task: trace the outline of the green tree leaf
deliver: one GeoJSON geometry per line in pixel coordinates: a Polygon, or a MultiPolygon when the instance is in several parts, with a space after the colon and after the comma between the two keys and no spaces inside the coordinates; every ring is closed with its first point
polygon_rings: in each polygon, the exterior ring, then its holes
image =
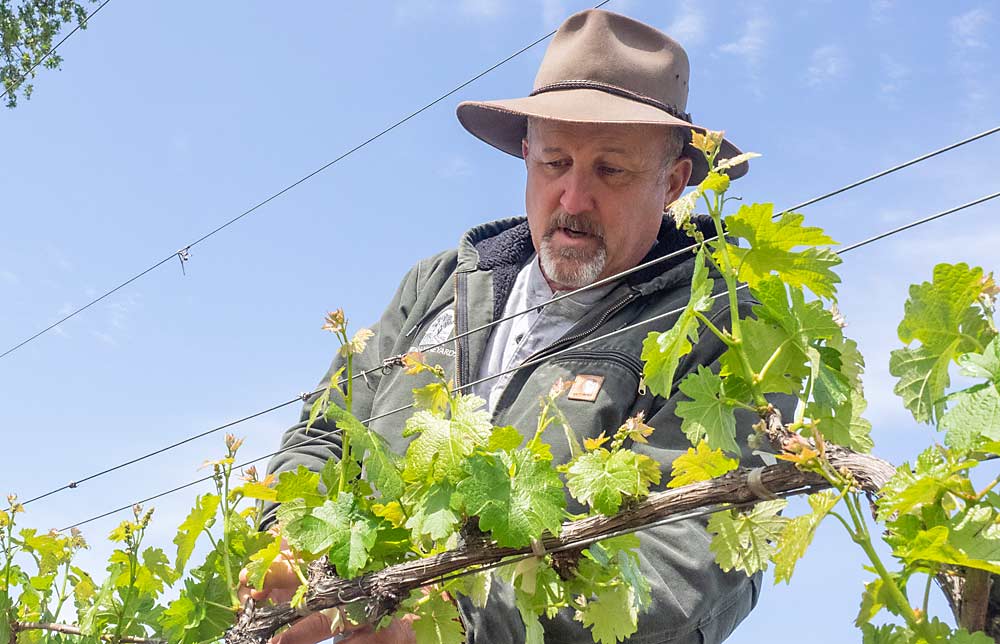
{"type": "Polygon", "coordinates": [[[928,348],[922,346],[915,349],[904,348],[891,351],[889,369],[891,374],[899,379],[894,388],[894,393],[902,398],[905,408],[909,410],[917,422],[930,423],[940,416],[944,410],[943,395],[950,382],[948,371],[951,356],[949,352],[936,353],[928,348]]]}
{"type": "Polygon", "coordinates": [[[949,408],[940,421],[939,429],[946,432],[945,443],[956,450],[969,451],[985,440],[1000,441],[1000,393],[993,383],[984,383],[948,396],[949,408]]]}
{"type": "Polygon", "coordinates": [[[591,630],[595,642],[602,644],[614,644],[634,634],[637,630],[638,615],[631,596],[632,590],[624,584],[596,589],[594,600],[589,601],[577,611],[576,619],[591,630]]]}
{"type": "Polygon", "coordinates": [[[695,259],[695,264],[691,282],[691,293],[688,303],[678,319],[669,330],[661,333],[652,331],[644,341],[641,358],[644,363],[644,379],[651,392],[664,397],[669,397],[672,392],[674,375],[681,358],[689,353],[693,342],[697,342],[699,321],[694,313],[708,311],[712,305],[712,291],[715,283],[708,275],[703,249],[699,249],[695,259]]]}
{"type": "Polygon", "coordinates": [[[628,450],[619,450],[611,452],[603,448],[598,449],[582,454],[571,462],[566,474],[567,489],[575,499],[601,513],[610,516],[617,513],[625,497],[642,498],[648,495],[649,485],[658,483],[660,479],[660,470],[658,465],[647,456],[628,450]]]}
{"type": "Polygon", "coordinates": [[[775,583],[782,581],[789,583],[797,562],[805,553],[813,538],[817,527],[835,505],[838,499],[837,495],[830,491],[809,495],[808,501],[812,509],[811,513],[791,519],[783,528],[778,544],[778,549],[774,556],[775,570],[775,583]]]}
{"type": "Polygon", "coordinates": [[[703,365],[699,365],[697,372],[689,374],[680,384],[680,391],[691,399],[677,403],[676,415],[683,419],[681,427],[690,442],[694,445],[705,439],[710,449],[720,449],[739,455],[740,450],[735,440],[736,423],[734,413],[734,407],[725,396],[722,379],[703,365]]]}
{"type": "MultiPolygon", "coordinates": [[[[818,227],[802,227],[803,215],[796,213],[784,213],[777,221],[773,221],[773,204],[743,205],[737,213],[725,219],[727,233],[748,240],[750,247],[744,248],[728,244],[728,251],[738,271],[738,279],[755,288],[774,271],[785,283],[798,287],[805,286],[821,297],[833,298],[840,279],[831,269],[841,262],[840,258],[829,249],[815,247],[837,244],[818,227]],[[801,251],[792,250],[803,246],[809,247],[801,251]]],[[[717,249],[713,255],[717,264],[722,265],[721,249],[717,249]]]]}
{"type": "Polygon", "coordinates": [[[180,526],[173,542],[178,547],[174,566],[178,573],[182,573],[201,533],[212,525],[221,498],[214,494],[206,494],[196,498],[194,507],[180,526]]]}
{"type": "Polygon", "coordinates": [[[739,467],[739,461],[726,456],[721,449],[711,450],[703,439],[697,443],[696,447],[688,448],[687,452],[677,457],[672,464],[672,479],[667,483],[667,488],[673,488],[718,477],[739,467]]]}
{"type": "Polygon", "coordinates": [[[412,623],[417,643],[462,644],[465,640],[465,635],[457,608],[454,603],[446,600],[439,594],[435,593],[428,596],[426,600],[417,604],[414,612],[419,618],[412,623]]]}
{"type": "Polygon", "coordinates": [[[982,354],[976,353],[969,353],[959,356],[958,361],[964,376],[987,378],[995,384],[1000,383],[1000,342],[995,336],[985,348],[982,354]]]}
{"type": "Polygon", "coordinates": [[[520,449],[510,452],[476,455],[468,461],[468,477],[459,482],[457,490],[462,496],[467,513],[479,516],[479,528],[490,533],[499,545],[507,547],[520,547],[528,545],[545,530],[556,536],[560,531],[566,504],[562,481],[549,461],[536,460],[530,450],[520,449]]]}
{"type": "Polygon", "coordinates": [[[282,527],[282,532],[291,547],[301,554],[314,558],[326,554],[340,576],[347,578],[355,577],[368,563],[370,551],[374,545],[377,535],[377,519],[361,511],[357,506],[351,494],[342,491],[336,499],[326,501],[320,506],[313,508],[306,506],[301,500],[284,503],[278,508],[278,519],[282,527]]]}
{"type": "Polygon", "coordinates": [[[933,281],[910,286],[909,297],[904,306],[905,314],[897,330],[901,341],[908,345],[916,340],[922,344],[918,349],[902,349],[893,351],[890,357],[890,373],[900,379],[895,389],[918,422],[938,422],[944,410],[943,395],[950,382],[948,368],[951,361],[961,354],[981,351],[994,334],[977,303],[984,287],[982,269],[960,264],[939,264],[934,268],[933,281]]]}
{"type": "Polygon", "coordinates": [[[281,553],[282,537],[280,534],[276,534],[273,540],[263,549],[251,555],[250,560],[247,566],[247,580],[250,586],[256,589],[263,588],[264,580],[268,571],[273,563],[281,553]]]}
{"type": "MultiPolygon", "coordinates": [[[[764,392],[797,394],[802,389],[802,383],[810,373],[806,355],[798,348],[795,338],[789,335],[785,329],[760,319],[745,319],[740,323],[743,339],[741,347],[753,372],[758,375],[764,373],[759,383],[764,392]],[[768,365],[766,373],[764,366],[768,365]]],[[[742,376],[742,365],[736,348],[729,348],[720,358],[721,368],[720,372],[724,377],[733,374],[742,376]]]]}
{"type": "Polygon", "coordinates": [[[972,496],[975,492],[964,471],[975,465],[975,461],[961,459],[952,454],[947,457],[934,447],[930,447],[919,455],[912,469],[908,463],[904,463],[881,489],[881,498],[878,505],[878,520],[892,522],[893,515],[920,514],[924,508],[939,506],[947,494],[956,494],[972,496]]]}
{"type": "Polygon", "coordinates": [[[275,488],[277,501],[283,504],[291,501],[302,500],[306,506],[313,507],[321,505],[327,498],[319,492],[320,480],[320,474],[310,471],[304,465],[299,465],[295,471],[286,471],[281,473],[277,484],[275,488]]]}
{"type": "Polygon", "coordinates": [[[335,420],[337,427],[350,436],[352,454],[359,462],[363,462],[369,478],[380,492],[384,503],[400,499],[403,493],[404,485],[401,473],[402,467],[401,458],[391,451],[385,439],[365,426],[354,415],[332,403],[326,414],[335,420]]]}
{"type": "Polygon", "coordinates": [[[525,441],[519,430],[512,426],[495,427],[491,434],[486,450],[490,452],[503,451],[511,451],[517,449],[525,441]]]}
{"type": "Polygon", "coordinates": [[[716,561],[724,571],[741,570],[749,575],[766,569],[768,562],[775,550],[775,544],[788,520],[777,514],[788,504],[784,499],[759,502],[747,512],[738,512],[734,510],[721,511],[711,515],[708,522],[707,530],[713,536],[709,549],[715,554],[716,561]]]}
{"type": "Polygon", "coordinates": [[[413,532],[414,542],[418,542],[422,536],[427,536],[436,541],[448,538],[457,528],[462,518],[459,513],[452,507],[452,498],[454,491],[454,485],[446,481],[417,488],[405,501],[410,510],[409,517],[405,525],[413,532]]]}
{"type": "Polygon", "coordinates": [[[414,405],[417,409],[426,410],[437,415],[443,413],[450,403],[450,393],[448,388],[443,382],[433,382],[423,387],[414,389],[414,405]]]}
{"type": "Polygon", "coordinates": [[[408,481],[424,481],[429,475],[438,482],[448,479],[455,482],[464,475],[462,467],[464,461],[476,448],[487,445],[492,431],[489,412],[481,408],[485,403],[481,398],[474,396],[459,396],[452,406],[452,417],[448,419],[437,416],[426,410],[418,411],[406,421],[404,436],[419,434],[410,444],[406,453],[403,470],[403,478],[408,481]]]}

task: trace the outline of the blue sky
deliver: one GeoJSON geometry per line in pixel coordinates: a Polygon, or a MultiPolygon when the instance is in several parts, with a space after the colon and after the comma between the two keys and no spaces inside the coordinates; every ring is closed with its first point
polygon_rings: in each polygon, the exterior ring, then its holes
{"type": "MultiPolygon", "coordinates": [[[[557,26],[566,15],[589,4],[568,0],[404,0],[395,3],[113,2],[63,46],[64,70],[39,74],[34,97],[0,116],[5,166],[0,176],[0,352],[215,227],[557,26]]],[[[373,322],[411,263],[453,244],[470,225],[523,212],[523,165],[466,134],[453,115],[457,101],[526,95],[544,48],[537,47],[192,250],[185,276],[173,261],[0,362],[0,428],[4,458],[0,487],[27,497],[215,425],[286,400],[315,385],[334,350],[332,338],[319,330],[325,311],[343,306],[355,326],[373,322]]],[[[741,148],[764,154],[731,193],[785,207],[998,124],[1000,4],[993,2],[766,2],[614,0],[607,6],[667,30],[686,46],[693,64],[689,110],[698,123],[724,130],[741,148]]],[[[929,279],[934,263],[960,260],[997,270],[1000,207],[995,201],[847,255],[839,303],[869,363],[866,381],[877,452],[895,463],[912,458],[935,438],[931,429],[916,427],[893,394],[887,366],[908,283],[929,279]]],[[[996,191],[1000,135],[992,137],[804,210],[808,220],[844,243],[996,191]]],[[[790,586],[767,587],[757,610],[730,641],[801,641],[795,630],[773,631],[775,614],[799,629],[823,617],[809,638],[816,643],[859,640],[851,624],[865,577],[857,550],[833,523],[825,526],[790,586]]],[[[29,506],[30,525],[60,527],[195,478],[199,463],[223,449],[218,435],[29,506]]],[[[239,426],[246,457],[270,452],[298,412],[289,407],[239,426]]],[[[158,501],[153,540],[167,546],[193,496],[190,491],[158,501]]],[[[85,568],[99,570],[108,550],[102,539],[118,519],[109,517],[86,527],[95,548],[84,556],[85,568]]]]}

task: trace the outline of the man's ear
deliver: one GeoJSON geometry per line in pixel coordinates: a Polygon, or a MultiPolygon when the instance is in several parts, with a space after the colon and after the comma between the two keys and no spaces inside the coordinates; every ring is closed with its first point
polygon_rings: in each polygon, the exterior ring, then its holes
{"type": "Polygon", "coordinates": [[[526,138],[523,138],[521,144],[522,142],[522,158],[527,159],[528,149],[528,142],[526,138]]]}
{"type": "Polygon", "coordinates": [[[681,196],[691,176],[693,169],[693,164],[690,158],[683,156],[674,161],[667,175],[668,188],[664,208],[665,212],[667,207],[681,196]]]}

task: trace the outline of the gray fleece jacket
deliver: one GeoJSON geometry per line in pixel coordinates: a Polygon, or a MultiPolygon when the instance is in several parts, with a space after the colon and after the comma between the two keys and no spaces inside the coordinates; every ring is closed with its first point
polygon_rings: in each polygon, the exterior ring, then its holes
{"type": "MultiPolygon", "coordinates": [[[[654,397],[640,388],[642,343],[649,332],[669,329],[676,315],[573,349],[575,345],[686,305],[694,256],[686,253],[626,277],[561,339],[528,359],[540,363],[516,372],[506,387],[493,416],[494,425],[514,425],[530,438],[536,425],[540,399],[559,377],[570,382],[578,375],[600,376],[604,381],[594,401],[560,399],[560,406],[580,438],[614,432],[626,419],[641,411],[655,431],[647,444],[631,446],[663,464],[663,481],[669,480],[671,462],[690,447],[674,409],[683,396],[675,387],[669,398],[654,397]]],[[[527,223],[522,217],[480,225],[464,235],[458,248],[421,261],[410,270],[374,329],[375,337],[354,365],[356,370],[378,367],[384,359],[423,349],[500,317],[518,272],[533,251],[527,223]]],[[[646,644],[722,642],[756,604],[761,579],[738,572],[724,573],[714,562],[703,520],[689,520],[639,532],[641,566],[652,588],[652,606],[639,617],[639,630],[629,641],[646,644]]],[[[272,459],[267,471],[275,473],[303,466],[318,472],[329,457],[340,457],[340,436],[320,419],[306,430],[310,401],[304,407],[300,421],[285,433],[280,446],[286,450],[272,459]]],[[[462,598],[460,608],[470,642],[523,643],[525,635],[510,587],[495,581],[487,606],[481,610],[462,598]]],[[[354,412],[362,420],[412,403],[412,389],[426,383],[395,368],[377,372],[354,386],[354,412]]],[[[487,331],[424,352],[427,362],[441,364],[459,386],[474,381],[485,352],[487,331]]],[[[715,367],[726,346],[706,331],[677,369],[676,383],[701,364],[715,367]]],[[[591,642],[591,637],[567,610],[544,621],[546,643],[591,642]]],[[[370,423],[397,453],[403,454],[410,439],[401,437],[406,412],[378,418],[370,423]]],[[[690,245],[691,240],[665,218],[656,243],[643,262],[690,245]]],[[[754,419],[742,411],[737,417],[744,466],[761,465],[744,445],[754,419]]],[[[547,434],[556,463],[569,461],[569,447],[560,433],[547,434]]],[[[709,315],[718,327],[727,326],[728,301],[721,296],[709,315]]],[[[790,397],[775,400],[787,418],[792,412],[790,397]]],[[[696,220],[707,236],[715,235],[709,219],[696,220]]],[[[746,315],[752,303],[744,288],[739,298],[746,315]]],[[[273,521],[275,505],[265,505],[264,525],[273,521]]],[[[324,377],[323,384],[342,364],[338,356],[324,377]]],[[[725,290],[722,279],[716,279],[716,291],[725,290]]],[[[570,499],[570,512],[583,510],[570,499]]]]}

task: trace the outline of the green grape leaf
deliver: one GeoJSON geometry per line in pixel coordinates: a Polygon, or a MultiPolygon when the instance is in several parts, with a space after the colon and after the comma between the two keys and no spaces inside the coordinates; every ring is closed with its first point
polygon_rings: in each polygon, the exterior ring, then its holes
{"type": "Polygon", "coordinates": [[[251,555],[250,560],[246,567],[247,573],[247,580],[250,586],[256,589],[262,589],[266,575],[271,566],[281,553],[282,537],[280,534],[276,534],[273,540],[263,549],[251,555]]]}
{"type": "Polygon", "coordinates": [[[220,639],[226,630],[234,624],[234,613],[226,608],[230,600],[224,579],[213,575],[206,580],[196,581],[190,578],[185,579],[185,588],[177,599],[171,602],[160,615],[157,621],[163,629],[164,636],[170,643],[185,644],[194,644],[220,639]]]}
{"type": "Polygon", "coordinates": [[[611,452],[603,447],[583,454],[571,461],[566,474],[566,485],[573,498],[601,513],[610,516],[618,512],[624,497],[641,498],[647,496],[650,484],[658,484],[661,475],[659,467],[650,457],[627,450],[620,450],[611,452]]]}
{"type": "Polygon", "coordinates": [[[436,415],[442,415],[447,408],[450,402],[450,393],[448,388],[443,382],[433,382],[423,387],[417,388],[413,390],[414,400],[414,407],[420,410],[426,410],[436,415]]]}
{"type": "Polygon", "coordinates": [[[694,313],[710,310],[713,300],[712,295],[714,280],[709,277],[703,249],[699,249],[696,258],[690,286],[691,294],[687,305],[671,328],[663,333],[651,332],[644,341],[641,358],[644,363],[644,380],[651,393],[668,398],[672,392],[675,372],[681,359],[690,352],[693,342],[697,342],[699,321],[694,313]]]}
{"type": "Polygon", "coordinates": [[[490,533],[498,544],[505,547],[524,547],[547,530],[555,536],[559,533],[565,513],[566,502],[562,481],[550,462],[536,459],[530,450],[521,449],[494,455],[479,454],[468,460],[468,477],[459,482],[457,490],[462,496],[467,513],[479,516],[479,528],[490,533]]]}
{"type": "Polygon", "coordinates": [[[867,623],[861,626],[862,632],[862,644],[918,644],[916,637],[909,629],[892,624],[886,624],[879,626],[875,626],[867,623]]]}
{"type": "MultiPolygon", "coordinates": [[[[327,553],[330,563],[336,567],[338,575],[345,578],[353,577],[363,570],[369,560],[369,551],[374,547],[377,534],[377,522],[371,517],[364,514],[358,509],[352,496],[344,491],[335,501],[327,501],[321,506],[313,510],[313,516],[325,522],[330,532],[330,547],[327,553]]],[[[292,537],[286,537],[290,544],[292,537]]]]}
{"type": "Polygon", "coordinates": [[[435,593],[428,596],[427,600],[417,604],[414,612],[419,618],[412,622],[413,629],[417,642],[448,644],[462,644],[465,640],[465,635],[456,605],[450,601],[444,599],[440,594],[435,593]]]}
{"type": "Polygon", "coordinates": [[[965,376],[987,378],[995,383],[1000,383],[1000,341],[995,336],[985,348],[982,354],[976,353],[969,353],[959,356],[958,362],[961,367],[961,373],[965,376]]]}
{"type": "Polygon", "coordinates": [[[290,501],[301,500],[309,507],[319,506],[326,500],[325,496],[319,492],[320,480],[320,474],[310,471],[304,465],[299,465],[295,471],[287,471],[280,473],[278,482],[275,488],[277,501],[282,504],[290,501]]]}
{"type": "Polygon", "coordinates": [[[525,441],[519,430],[512,426],[495,427],[490,436],[486,450],[490,452],[505,451],[511,451],[517,449],[525,441]]]}
{"type": "Polygon", "coordinates": [[[790,582],[796,563],[801,559],[812,540],[818,526],[838,501],[837,495],[829,491],[810,495],[808,499],[813,512],[792,519],[784,526],[778,544],[778,549],[774,556],[775,570],[775,584],[781,581],[790,582]]]}
{"type": "Polygon", "coordinates": [[[412,500],[408,497],[405,502],[410,509],[410,513],[405,526],[411,530],[414,536],[414,541],[418,542],[422,536],[427,536],[436,541],[446,539],[456,530],[461,520],[461,516],[452,506],[452,496],[454,492],[454,486],[445,481],[418,488],[412,494],[412,500]]]}
{"type": "Polygon", "coordinates": [[[775,544],[788,520],[777,514],[788,504],[784,499],[759,502],[747,512],[738,512],[731,510],[716,512],[709,519],[707,529],[713,536],[709,549],[715,554],[716,561],[724,571],[741,570],[749,575],[766,569],[768,560],[775,551],[775,544]]]}
{"type": "Polygon", "coordinates": [[[755,315],[760,319],[784,329],[802,353],[817,340],[835,338],[842,335],[841,329],[834,319],[832,313],[824,309],[822,302],[817,299],[806,303],[804,291],[799,287],[787,285],[775,276],[766,276],[751,290],[751,294],[761,303],[753,308],[755,315]]]}
{"type": "Polygon", "coordinates": [[[904,404],[918,422],[938,422],[944,411],[943,395],[949,384],[948,365],[961,354],[980,351],[995,335],[977,303],[984,287],[982,269],[960,264],[938,264],[933,271],[933,281],[912,285],[904,309],[904,317],[898,328],[899,339],[908,345],[915,340],[921,343],[920,348],[895,350],[890,357],[890,373],[900,379],[894,391],[903,398],[904,404]]]}
{"type": "Polygon", "coordinates": [[[739,461],[726,456],[721,449],[711,450],[703,439],[697,443],[696,447],[688,448],[687,452],[677,457],[672,464],[672,479],[667,483],[667,488],[673,488],[718,477],[739,467],[739,461]]]}
{"type": "MultiPolygon", "coordinates": [[[[773,204],[743,205],[737,213],[725,219],[727,233],[748,240],[750,249],[727,244],[727,249],[738,272],[738,279],[754,288],[774,271],[783,282],[799,287],[805,286],[821,297],[833,298],[840,279],[831,269],[842,261],[830,249],[814,247],[837,244],[818,227],[802,227],[803,215],[796,213],[784,213],[777,221],[773,220],[773,204]],[[800,246],[809,246],[801,251],[792,251],[800,246]]],[[[721,246],[713,255],[717,264],[722,265],[721,246]]]]}
{"type": "Polygon", "coordinates": [[[902,398],[905,408],[909,410],[917,422],[930,423],[944,412],[943,395],[950,382],[948,368],[951,357],[947,352],[937,353],[923,346],[914,349],[906,348],[890,351],[890,374],[899,378],[893,392],[902,398]]]}
{"type": "Polygon", "coordinates": [[[352,456],[363,463],[369,478],[380,492],[383,502],[398,500],[403,494],[404,484],[401,474],[402,465],[400,457],[392,452],[385,439],[364,425],[352,414],[332,403],[327,413],[335,420],[337,427],[350,437],[352,456]]]}
{"type": "Polygon", "coordinates": [[[471,573],[459,579],[463,585],[461,592],[472,600],[473,605],[479,608],[483,608],[486,606],[489,596],[493,578],[491,570],[471,573]]]}
{"type": "Polygon", "coordinates": [[[970,633],[964,629],[958,629],[952,633],[947,641],[950,644],[995,644],[995,640],[982,631],[978,631],[974,633],[970,633]]]}
{"type": "Polygon", "coordinates": [[[852,388],[848,377],[842,373],[842,362],[840,354],[837,350],[830,347],[809,347],[805,353],[809,357],[813,381],[813,396],[817,404],[828,409],[835,409],[846,404],[850,399],[852,388]]]}
{"type": "Polygon", "coordinates": [[[994,508],[978,505],[970,508],[961,519],[950,531],[949,542],[964,553],[965,559],[960,565],[981,569],[1000,574],[1000,525],[998,521],[1000,515],[994,508]]]}
{"type": "Polygon", "coordinates": [[[877,577],[873,580],[865,584],[865,589],[862,595],[862,599],[860,609],[855,621],[855,626],[862,628],[872,620],[886,605],[890,600],[888,591],[881,577],[877,577]]]}
{"type": "Polygon", "coordinates": [[[980,309],[975,306],[984,286],[982,269],[978,267],[970,268],[966,263],[953,264],[939,264],[934,268],[932,282],[911,285],[908,299],[904,306],[904,317],[897,329],[901,341],[908,344],[917,339],[924,346],[935,352],[957,343],[956,353],[973,352],[988,341],[993,335],[980,309]]]}
{"type": "Polygon", "coordinates": [[[428,475],[438,482],[448,479],[455,482],[463,476],[462,462],[478,447],[483,447],[488,444],[492,429],[489,411],[482,409],[484,401],[476,396],[459,396],[452,406],[452,417],[448,419],[436,416],[427,410],[418,411],[406,421],[404,436],[419,434],[409,445],[404,461],[403,478],[408,481],[424,481],[428,475]]]}
{"type": "MultiPolygon", "coordinates": [[[[748,360],[751,369],[757,374],[761,373],[765,365],[770,364],[759,384],[764,392],[797,394],[801,389],[803,381],[810,373],[805,354],[799,350],[794,339],[782,328],[759,319],[746,319],[741,322],[742,340],[742,349],[748,360]]],[[[735,348],[729,348],[720,358],[722,375],[736,374],[742,376],[742,368],[739,354],[735,348]]]]}
{"type": "Polygon", "coordinates": [[[948,396],[949,408],[941,418],[939,428],[946,432],[945,443],[953,449],[964,451],[971,450],[984,440],[1000,441],[1000,394],[993,383],[984,383],[948,396]]]}
{"type": "Polygon", "coordinates": [[[258,481],[248,481],[238,488],[246,498],[256,499],[273,502],[277,502],[277,491],[272,487],[264,482],[258,481]]]}
{"type": "Polygon", "coordinates": [[[178,573],[182,573],[193,551],[198,538],[204,530],[212,525],[221,498],[214,494],[206,494],[196,498],[194,507],[180,526],[173,542],[178,547],[174,566],[178,573]]]}
{"type": "Polygon", "coordinates": [[[336,499],[326,501],[320,506],[313,508],[306,506],[301,500],[283,503],[278,510],[278,519],[282,527],[282,532],[291,547],[298,552],[313,558],[326,554],[340,576],[346,578],[352,578],[365,567],[369,560],[369,551],[373,548],[377,535],[377,520],[360,511],[356,506],[352,495],[343,491],[336,499]]]}
{"type": "Polygon", "coordinates": [[[868,405],[859,389],[851,389],[848,401],[832,411],[828,408],[819,406],[811,403],[807,407],[807,413],[810,417],[818,422],[818,427],[824,438],[829,441],[852,449],[862,453],[869,453],[874,445],[870,436],[872,424],[861,416],[868,405]]]}
{"type": "Polygon", "coordinates": [[[609,587],[599,588],[594,592],[596,599],[589,601],[577,611],[575,618],[583,623],[584,627],[591,629],[594,641],[603,644],[614,644],[627,638],[637,631],[638,614],[631,596],[632,590],[623,584],[609,587]]]}
{"type": "Polygon", "coordinates": [[[705,439],[710,449],[721,449],[738,455],[741,451],[735,441],[736,423],[734,413],[734,407],[725,396],[722,378],[703,365],[699,365],[697,372],[689,374],[680,384],[680,391],[691,399],[677,403],[676,415],[683,419],[681,428],[690,442],[694,445],[705,439]]]}
{"type": "Polygon", "coordinates": [[[975,492],[964,471],[975,464],[975,462],[953,457],[946,459],[936,447],[929,447],[919,455],[912,469],[908,463],[903,464],[880,490],[881,496],[878,506],[878,520],[891,522],[894,515],[918,514],[925,508],[939,506],[947,493],[973,496],[975,492]]]}

